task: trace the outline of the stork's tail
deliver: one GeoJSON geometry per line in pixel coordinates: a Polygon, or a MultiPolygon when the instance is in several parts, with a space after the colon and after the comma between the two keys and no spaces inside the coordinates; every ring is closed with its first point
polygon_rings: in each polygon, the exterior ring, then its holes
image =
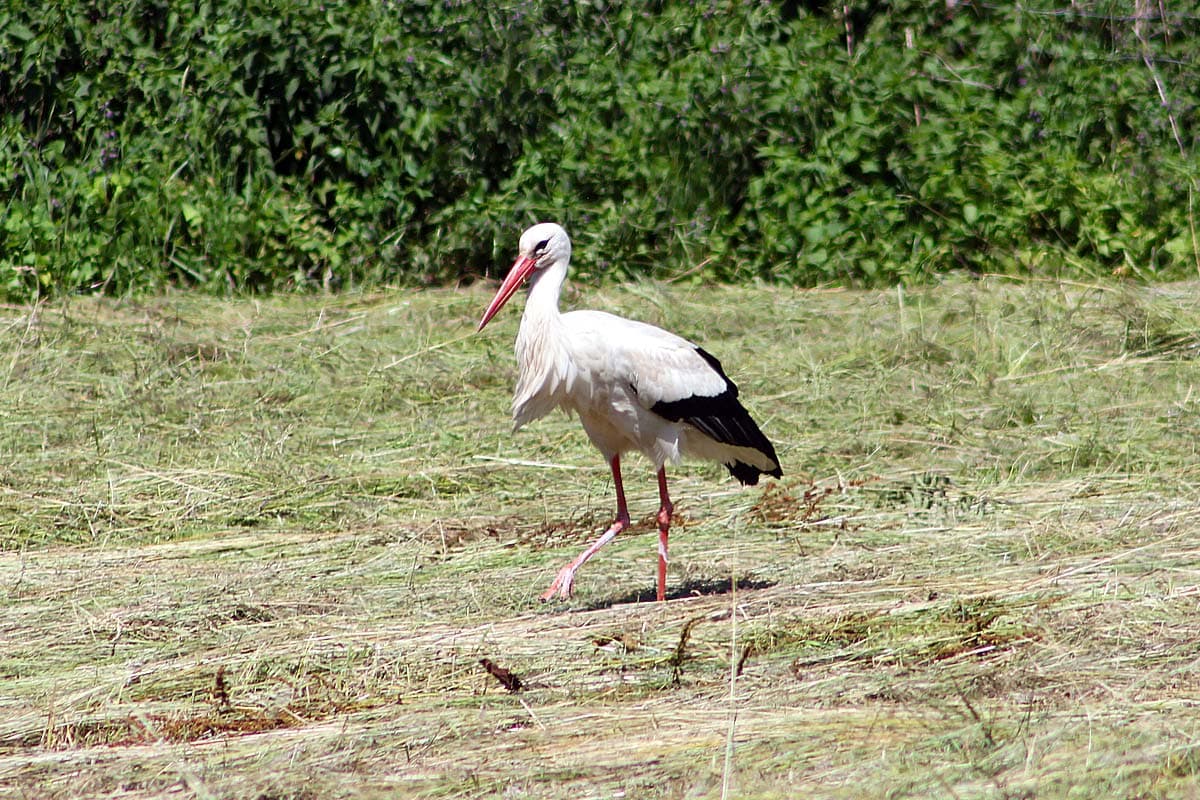
{"type": "Polygon", "coordinates": [[[767,475],[778,479],[782,477],[782,471],[777,462],[775,468],[765,470],[750,464],[740,461],[725,464],[730,473],[743,485],[757,485],[760,475],[767,475]]]}

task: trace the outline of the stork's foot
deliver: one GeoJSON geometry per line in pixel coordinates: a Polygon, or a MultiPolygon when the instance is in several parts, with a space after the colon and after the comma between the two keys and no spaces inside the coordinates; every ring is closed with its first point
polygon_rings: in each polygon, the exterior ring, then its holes
{"type": "Polygon", "coordinates": [[[543,602],[553,599],[556,594],[562,599],[568,599],[572,596],[574,576],[577,567],[573,562],[561,568],[550,587],[538,598],[543,602]]]}
{"type": "Polygon", "coordinates": [[[666,481],[665,468],[661,468],[658,473],[658,477],[661,505],[657,515],[657,521],[659,529],[657,582],[656,600],[660,602],[665,600],[668,558],[668,539],[674,506],[669,497],[666,481]]]}
{"type": "Polygon", "coordinates": [[[572,595],[575,572],[584,565],[589,559],[621,531],[629,527],[630,521],[624,505],[624,497],[619,494],[621,502],[618,517],[608,529],[591,545],[575,559],[561,569],[548,589],[539,597],[543,601],[551,600],[557,593],[562,599],[569,599],[572,595]]]}

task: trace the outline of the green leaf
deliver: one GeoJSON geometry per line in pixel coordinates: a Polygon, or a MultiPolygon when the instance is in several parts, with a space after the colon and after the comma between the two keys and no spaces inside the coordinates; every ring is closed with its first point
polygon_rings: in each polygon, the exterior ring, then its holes
{"type": "Polygon", "coordinates": [[[184,202],[180,204],[180,209],[185,221],[189,226],[198,228],[203,226],[204,215],[202,211],[193,204],[189,202],[184,202]]]}

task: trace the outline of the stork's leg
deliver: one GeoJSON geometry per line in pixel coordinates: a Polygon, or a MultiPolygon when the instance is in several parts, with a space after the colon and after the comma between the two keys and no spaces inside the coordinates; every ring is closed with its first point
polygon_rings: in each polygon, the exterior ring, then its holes
{"type": "Polygon", "coordinates": [[[673,509],[673,505],[669,497],[666,480],[665,466],[658,471],[658,481],[660,497],[660,508],[657,515],[659,530],[657,589],[657,601],[665,601],[666,576],[668,557],[668,538],[673,509]]]}
{"type": "Polygon", "coordinates": [[[614,481],[617,500],[617,517],[610,527],[591,545],[576,558],[561,569],[548,589],[539,597],[543,601],[549,600],[556,594],[565,599],[570,597],[573,589],[573,582],[576,571],[619,533],[629,527],[630,519],[624,494],[619,461],[619,455],[613,457],[610,463],[614,481]]]}

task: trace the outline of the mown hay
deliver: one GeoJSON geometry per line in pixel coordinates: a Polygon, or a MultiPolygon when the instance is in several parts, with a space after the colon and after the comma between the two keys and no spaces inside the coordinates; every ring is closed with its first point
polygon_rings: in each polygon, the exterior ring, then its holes
{"type": "Polygon", "coordinates": [[[398,795],[584,797],[1184,796],[1197,790],[1195,647],[1200,637],[1194,348],[1184,342],[1200,321],[1195,285],[1142,289],[976,281],[909,293],[794,292],[777,289],[607,289],[594,300],[698,337],[728,365],[783,458],[786,480],[742,491],[705,464],[673,470],[681,523],[672,541],[671,602],[651,604],[653,475],[631,458],[627,488],[638,525],[587,565],[573,601],[543,605],[535,600],[558,566],[609,520],[611,480],[572,419],[554,416],[513,437],[506,417],[515,313],[486,336],[464,337],[485,295],[480,291],[212,303],[171,296],[142,304],[76,300],[59,307],[9,309],[0,504],[0,784],[14,796],[381,797],[398,795]],[[508,692],[481,660],[520,678],[521,690],[508,692]]]}

